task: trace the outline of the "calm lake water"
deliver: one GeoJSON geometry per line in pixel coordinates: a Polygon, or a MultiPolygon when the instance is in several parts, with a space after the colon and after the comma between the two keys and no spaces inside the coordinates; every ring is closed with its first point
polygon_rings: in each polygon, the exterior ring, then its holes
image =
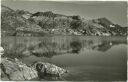
{"type": "Polygon", "coordinates": [[[106,81],[108,80],[110,81],[117,80],[115,81],[120,80],[125,81],[127,78],[127,42],[125,37],[101,37],[87,36],[89,37],[83,36],[49,36],[45,37],[10,37],[10,38],[7,42],[7,37],[3,39],[3,43],[6,44],[10,45],[8,49],[7,50],[14,48],[13,50],[17,48],[13,47],[20,43],[24,44],[24,46],[30,46],[31,44],[35,44],[37,43],[45,40],[47,42],[56,44],[54,45],[56,46],[51,46],[49,47],[57,51],[63,51],[64,53],[59,54],[48,57],[47,56],[41,57],[34,56],[34,55],[22,58],[22,61],[27,64],[31,64],[36,61],[39,61],[48,62],[64,68],[70,71],[69,72],[69,73],[64,76],[63,79],[63,80],[74,81],[93,80],[102,80],[106,81]],[[16,42],[12,40],[16,40],[18,42],[16,42]]]}

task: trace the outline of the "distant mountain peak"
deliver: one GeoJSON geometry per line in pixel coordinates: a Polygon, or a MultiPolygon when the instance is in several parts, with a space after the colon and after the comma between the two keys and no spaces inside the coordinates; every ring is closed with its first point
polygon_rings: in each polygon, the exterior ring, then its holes
{"type": "Polygon", "coordinates": [[[6,6],[2,5],[1,6],[1,12],[11,11],[15,11],[10,8],[6,6]]]}

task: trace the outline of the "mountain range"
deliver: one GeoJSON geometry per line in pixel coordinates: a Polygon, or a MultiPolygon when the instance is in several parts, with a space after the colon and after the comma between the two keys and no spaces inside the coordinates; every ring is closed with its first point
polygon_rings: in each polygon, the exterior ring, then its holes
{"type": "Polygon", "coordinates": [[[112,23],[110,20],[105,17],[101,18],[94,19],[88,20],[87,20],[84,18],[82,18],[78,15],[68,16],[60,14],[53,13],[52,11],[42,12],[30,13],[29,11],[19,10],[14,10],[6,6],[1,5],[1,24],[2,36],[43,36],[48,34],[49,35],[80,35],[97,36],[126,36],[127,34],[127,27],[123,27],[117,24],[112,23]]]}

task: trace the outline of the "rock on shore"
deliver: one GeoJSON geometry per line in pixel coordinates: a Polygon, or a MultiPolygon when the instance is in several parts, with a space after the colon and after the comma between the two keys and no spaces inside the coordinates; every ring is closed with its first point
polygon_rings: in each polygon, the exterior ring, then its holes
{"type": "Polygon", "coordinates": [[[29,80],[35,78],[37,78],[38,77],[37,72],[34,68],[29,67],[25,64],[24,64],[20,61],[16,59],[14,60],[9,59],[5,58],[4,60],[2,57],[1,70],[2,71],[1,78],[3,80],[21,80],[19,81],[29,80]]]}
{"type": "Polygon", "coordinates": [[[47,77],[47,75],[50,75],[50,77],[59,77],[63,74],[67,72],[68,71],[55,65],[49,63],[39,62],[38,62],[31,66],[28,66],[20,61],[21,60],[15,59],[15,60],[7,58],[1,58],[2,61],[0,65],[1,65],[1,71],[0,69],[1,73],[1,80],[14,80],[12,81],[16,80],[14,81],[19,80],[17,81],[31,80],[35,78],[43,79],[42,78],[45,80],[44,77],[47,77]]]}

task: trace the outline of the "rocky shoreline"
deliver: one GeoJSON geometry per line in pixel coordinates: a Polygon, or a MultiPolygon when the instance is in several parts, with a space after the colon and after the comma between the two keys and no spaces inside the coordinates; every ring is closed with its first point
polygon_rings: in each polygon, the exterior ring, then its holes
{"type": "Polygon", "coordinates": [[[49,77],[48,78],[56,79],[57,78],[61,78],[61,76],[65,74],[66,72],[67,74],[67,70],[64,69],[52,64],[43,62],[37,62],[32,65],[28,66],[21,61],[16,58],[15,59],[5,58],[1,58],[1,80],[8,81],[6,80],[18,81],[16,80],[21,81],[30,80],[34,79],[41,80],[48,80],[45,78],[49,77]]]}

